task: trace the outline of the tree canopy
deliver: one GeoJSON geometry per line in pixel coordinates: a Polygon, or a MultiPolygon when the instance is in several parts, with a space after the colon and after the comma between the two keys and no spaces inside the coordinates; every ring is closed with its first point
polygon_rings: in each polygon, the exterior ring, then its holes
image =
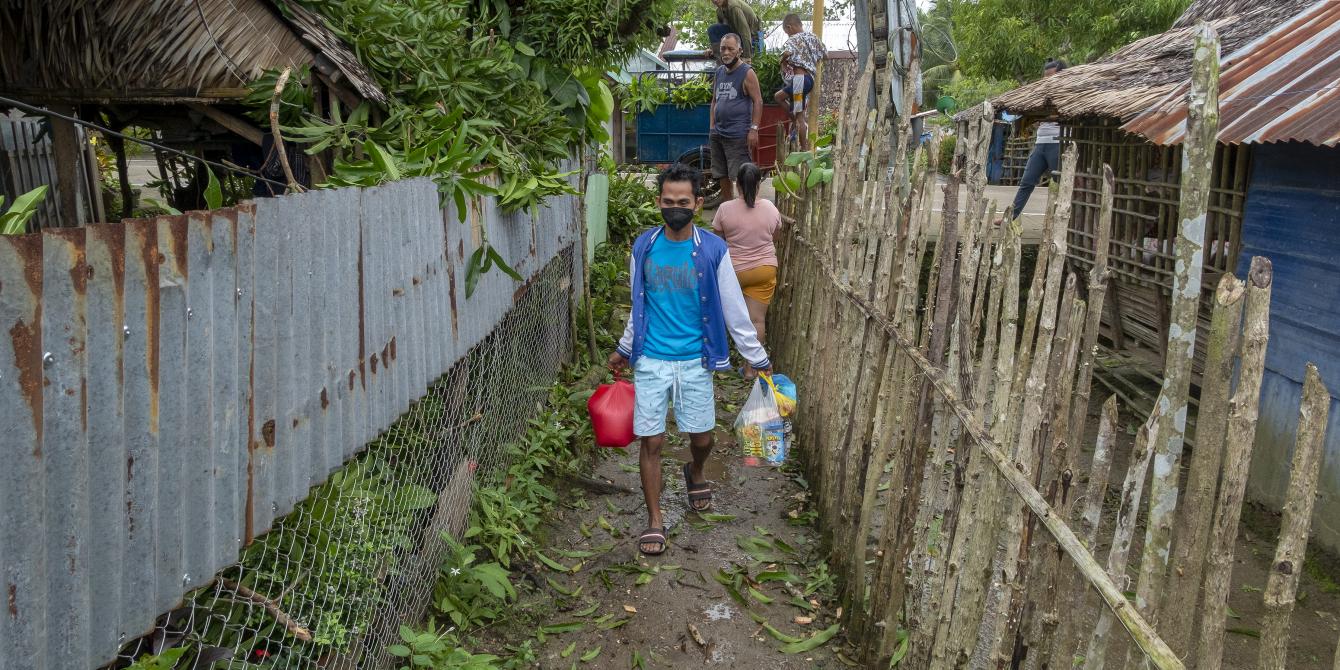
{"type": "Polygon", "coordinates": [[[1048,0],[937,0],[936,5],[951,17],[953,36],[957,44],[961,68],[968,75],[1021,82],[1037,78],[1048,58],[1061,58],[1071,65],[1091,61],[1139,38],[1166,30],[1186,8],[1190,0],[1071,0],[1067,3],[1048,0]]]}

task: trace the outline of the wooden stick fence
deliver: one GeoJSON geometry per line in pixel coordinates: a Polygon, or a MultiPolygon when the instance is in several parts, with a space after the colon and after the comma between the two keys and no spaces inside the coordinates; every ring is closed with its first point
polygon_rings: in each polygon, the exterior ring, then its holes
{"type": "MultiPolygon", "coordinates": [[[[848,636],[871,667],[970,668],[1103,667],[1109,658],[1171,669],[1198,658],[1200,667],[1216,667],[1222,647],[1229,573],[1255,424],[1267,331],[1271,275],[1267,259],[1256,259],[1247,282],[1226,276],[1217,293],[1201,407],[1202,440],[1225,447],[1217,453],[1192,452],[1188,492],[1179,491],[1176,476],[1185,424],[1195,322],[1169,346],[1169,377],[1160,406],[1137,434],[1114,525],[1103,517],[1111,465],[1120,446],[1117,398],[1107,398],[1098,412],[1095,441],[1087,431],[1091,382],[1107,283],[1107,244],[1113,199],[1112,173],[1104,173],[1095,262],[1083,280],[1065,265],[1077,161],[1074,146],[1064,152],[1062,178],[1049,195],[1046,229],[1032,277],[1020,277],[1022,248],[1018,222],[995,223],[994,206],[985,202],[983,170],[994,110],[985,104],[960,116],[956,151],[942,184],[937,177],[939,137],[916,147],[907,121],[888,118],[887,82],[873,82],[869,62],[850,96],[844,95],[833,157],[834,179],[787,203],[789,232],[781,242],[782,268],[771,333],[779,362],[804,388],[796,433],[843,588],[848,636]],[[1143,519],[1148,518],[1139,573],[1146,598],[1138,605],[1127,600],[1129,560],[1143,519]],[[1165,630],[1156,628],[1160,587],[1185,594],[1165,630]],[[1106,559],[1097,559],[1101,528],[1114,528],[1106,559]],[[875,84],[881,93],[875,110],[865,109],[863,92],[875,84]],[[944,190],[942,214],[933,221],[934,187],[944,190]],[[1192,651],[1190,623],[1203,622],[1192,651]],[[1127,635],[1109,636],[1118,621],[1127,635]]],[[[1267,596],[1269,616],[1261,667],[1284,667],[1288,625],[1306,540],[1329,398],[1314,370],[1309,375],[1289,510],[1267,596]]],[[[1199,30],[1194,105],[1182,179],[1194,182],[1213,156],[1217,38],[1207,27],[1199,30]]],[[[1205,203],[1192,182],[1184,185],[1182,256],[1198,254],[1194,232],[1205,203]]],[[[1200,262],[1192,260],[1177,283],[1193,299],[1198,294],[1200,262]]]]}

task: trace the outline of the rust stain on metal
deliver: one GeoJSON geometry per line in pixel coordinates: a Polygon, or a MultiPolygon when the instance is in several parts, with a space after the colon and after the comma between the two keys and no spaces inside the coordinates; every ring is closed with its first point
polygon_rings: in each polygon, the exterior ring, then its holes
{"type": "MultiPolygon", "coordinates": [[[[355,385],[357,376],[357,372],[354,370],[350,370],[348,378],[348,389],[353,392],[355,385]]],[[[360,365],[361,368],[361,362],[360,365]]]]}
{"type": "Polygon", "coordinates": [[[266,446],[267,447],[273,449],[276,443],[276,423],[274,419],[268,419],[262,426],[262,437],[266,446]]]}
{"type": "Polygon", "coordinates": [[[42,368],[42,347],[41,338],[42,306],[40,299],[42,292],[42,239],[40,235],[15,237],[12,242],[24,265],[23,276],[34,301],[32,321],[28,324],[18,320],[9,330],[14,356],[14,365],[19,375],[19,387],[31,410],[35,437],[33,456],[40,459],[42,455],[43,423],[43,388],[46,384],[42,368]]]}
{"type": "MultiPolygon", "coordinates": [[[[125,507],[128,531],[133,534],[135,528],[133,510],[133,500],[129,491],[130,487],[126,486],[125,507]]],[[[134,459],[133,455],[128,455],[126,462],[126,475],[125,480],[128,486],[132,482],[133,478],[134,459]]]]}
{"type": "Polygon", "coordinates": [[[411,282],[413,286],[417,286],[421,284],[422,282],[421,278],[417,276],[413,276],[415,277],[412,277],[412,282],[411,282]]]}
{"type": "Polygon", "coordinates": [[[377,373],[378,361],[378,355],[375,353],[369,357],[370,371],[373,376],[377,373]]]}
{"type": "Polygon", "coordinates": [[[459,337],[459,332],[456,285],[456,277],[453,263],[448,252],[445,258],[447,269],[448,287],[450,306],[453,339],[459,337]]]}
{"type": "Polygon", "coordinates": [[[389,343],[383,347],[381,354],[381,361],[383,368],[389,368],[390,363],[392,359],[389,352],[390,348],[390,344],[389,343]]]}
{"type": "MultiPolygon", "coordinates": [[[[367,383],[364,362],[366,356],[365,331],[365,317],[366,309],[365,302],[364,257],[364,246],[362,228],[360,225],[359,233],[357,264],[358,304],[358,370],[362,388],[366,391],[367,383]]],[[[372,372],[375,372],[375,362],[372,372]]]]}
{"type": "Polygon", "coordinates": [[[330,404],[328,397],[328,392],[326,388],[322,388],[320,394],[320,398],[321,408],[324,410],[328,408],[330,404]]]}
{"type": "Polygon", "coordinates": [[[189,264],[187,239],[188,219],[186,215],[166,217],[170,236],[169,243],[172,247],[175,269],[183,278],[189,275],[189,264]]]}
{"type": "Polygon", "coordinates": [[[393,361],[397,359],[397,338],[393,336],[389,344],[390,358],[393,361]]]}
{"type": "Polygon", "coordinates": [[[12,620],[17,620],[19,612],[17,606],[17,585],[11,582],[7,587],[7,608],[12,620]]]}
{"type": "Polygon", "coordinates": [[[404,296],[405,292],[403,288],[396,288],[392,290],[393,297],[400,297],[404,296]]]}
{"type": "Polygon", "coordinates": [[[300,423],[300,422],[298,418],[294,418],[291,423],[292,427],[292,428],[297,429],[300,423]]]}
{"type": "Polygon", "coordinates": [[[88,429],[88,403],[87,376],[81,376],[80,385],[80,391],[81,423],[83,432],[87,433],[88,429]]]}
{"type": "MultiPolygon", "coordinates": [[[[138,251],[145,274],[145,309],[146,367],[150,390],[149,406],[150,431],[157,435],[159,418],[159,278],[160,274],[159,267],[163,260],[157,249],[157,226],[155,220],[135,220],[127,222],[127,226],[139,229],[142,233],[142,246],[138,251]]],[[[133,250],[127,250],[128,254],[133,250]]]]}
{"type": "MultiPolygon", "coordinates": [[[[1340,141],[1340,91],[1335,82],[1340,79],[1340,63],[1333,57],[1340,49],[1340,2],[1320,2],[1278,24],[1274,29],[1221,59],[1218,142],[1229,144],[1299,141],[1319,146],[1336,146],[1340,141]]],[[[1185,140],[1187,110],[1184,100],[1189,85],[1183,83],[1124,125],[1122,129],[1142,136],[1157,145],[1180,144],[1185,140]]]]}
{"type": "MultiPolygon", "coordinates": [[[[110,271],[113,284],[113,302],[114,332],[121,332],[125,324],[124,289],[125,261],[125,229],[123,225],[106,225],[104,226],[91,226],[86,229],[88,234],[103,241],[104,245],[108,249],[110,271]]],[[[124,345],[118,345],[116,360],[118,386],[124,383],[124,345]]]]}

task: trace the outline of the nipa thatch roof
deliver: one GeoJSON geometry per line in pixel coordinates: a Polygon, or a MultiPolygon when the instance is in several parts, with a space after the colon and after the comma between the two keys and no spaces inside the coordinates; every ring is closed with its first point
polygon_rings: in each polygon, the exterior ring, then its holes
{"type": "Polygon", "coordinates": [[[1067,119],[1091,117],[1127,120],[1150,108],[1190,78],[1194,28],[1201,21],[1208,21],[1220,36],[1221,53],[1232,53],[1311,5],[1316,0],[1195,0],[1169,31],[1136,41],[1097,61],[1069,68],[1051,77],[1040,79],[999,96],[992,101],[996,108],[1024,115],[1056,114],[1067,119]]]}
{"type": "Polygon", "coordinates": [[[330,82],[366,99],[382,101],[386,97],[350,49],[326,27],[321,19],[293,3],[287,3],[287,16],[270,0],[10,0],[0,4],[0,89],[39,102],[163,102],[183,100],[218,101],[242,97],[247,83],[266,70],[309,65],[330,82]]]}

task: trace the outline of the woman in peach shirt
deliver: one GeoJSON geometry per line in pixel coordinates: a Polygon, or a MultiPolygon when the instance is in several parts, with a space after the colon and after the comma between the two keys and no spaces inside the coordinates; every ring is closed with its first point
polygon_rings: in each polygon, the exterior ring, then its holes
{"type": "MultiPolygon", "coordinates": [[[[765,342],[765,325],[767,309],[775,291],[777,279],[777,259],[773,239],[781,225],[780,213],[773,202],[757,197],[763,172],[754,163],[743,163],[736,173],[739,197],[721,204],[713,219],[713,229],[727,241],[732,263],[743,291],[750,316],[761,342],[765,342]]],[[[746,362],[744,373],[747,378],[753,378],[753,371],[746,362]]]]}

